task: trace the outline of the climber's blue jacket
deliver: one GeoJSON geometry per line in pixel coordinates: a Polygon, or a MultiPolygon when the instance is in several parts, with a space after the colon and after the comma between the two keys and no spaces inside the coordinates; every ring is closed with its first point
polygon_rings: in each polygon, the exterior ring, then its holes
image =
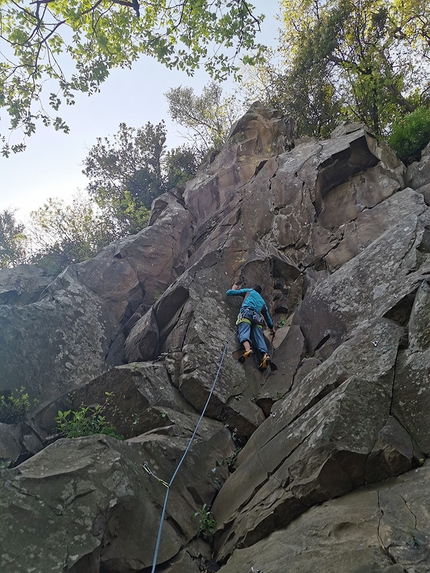
{"type": "Polygon", "coordinates": [[[261,295],[256,291],[250,288],[245,288],[241,289],[230,289],[226,291],[226,296],[233,296],[237,295],[241,296],[245,296],[241,309],[241,314],[243,310],[250,309],[258,313],[263,315],[269,328],[273,328],[273,322],[270,316],[267,305],[261,295]]]}

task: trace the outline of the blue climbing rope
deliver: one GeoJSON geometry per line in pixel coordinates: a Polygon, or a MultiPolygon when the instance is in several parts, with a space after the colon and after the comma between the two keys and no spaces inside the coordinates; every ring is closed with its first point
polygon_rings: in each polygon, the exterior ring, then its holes
{"type": "Polygon", "coordinates": [[[152,475],[166,487],[166,492],[162,511],[156,544],[155,548],[151,573],[155,572],[156,565],[161,541],[162,532],[170,489],[189,450],[196,435],[197,431],[206,411],[215,388],[226,352],[228,345],[236,333],[233,333],[224,346],[222,354],[214,380],[207,399],[201,414],[198,420],[195,428],[187,446],[170,480],[168,484],[153,474],[145,462],[144,467],[145,471],[151,475],[152,475]]]}

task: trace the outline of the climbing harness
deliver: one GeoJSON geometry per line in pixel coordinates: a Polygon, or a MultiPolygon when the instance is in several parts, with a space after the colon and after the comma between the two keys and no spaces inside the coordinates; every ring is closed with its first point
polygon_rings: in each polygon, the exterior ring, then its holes
{"type": "Polygon", "coordinates": [[[156,544],[155,548],[151,573],[155,573],[156,564],[160,546],[162,532],[170,489],[177,474],[189,450],[196,435],[197,431],[206,411],[215,388],[228,345],[236,333],[233,333],[224,346],[222,354],[214,380],[207,399],[192,435],[184,452],[169,482],[166,482],[153,473],[146,462],[143,465],[143,469],[151,476],[161,483],[166,487],[166,492],[162,511],[156,544]]]}
{"type": "Polygon", "coordinates": [[[262,328],[265,324],[263,316],[259,313],[250,308],[242,308],[238,315],[237,319],[236,324],[237,325],[243,322],[256,325],[262,328]]]}

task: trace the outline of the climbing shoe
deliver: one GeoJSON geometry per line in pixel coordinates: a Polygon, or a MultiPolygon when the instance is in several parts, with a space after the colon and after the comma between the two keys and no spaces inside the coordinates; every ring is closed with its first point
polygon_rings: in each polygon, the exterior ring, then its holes
{"type": "Polygon", "coordinates": [[[249,357],[253,355],[253,350],[251,349],[249,350],[244,352],[242,356],[239,358],[239,362],[243,363],[249,357]]]}
{"type": "Polygon", "coordinates": [[[270,356],[266,354],[263,358],[263,359],[259,367],[259,370],[263,371],[267,369],[271,362],[271,360],[270,356]]]}

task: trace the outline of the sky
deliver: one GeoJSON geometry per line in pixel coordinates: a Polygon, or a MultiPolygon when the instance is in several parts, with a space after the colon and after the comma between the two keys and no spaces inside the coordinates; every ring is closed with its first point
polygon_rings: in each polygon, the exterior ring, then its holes
{"type": "MultiPolygon", "coordinates": [[[[195,94],[199,94],[211,79],[204,71],[198,71],[193,78],[175,70],[169,70],[151,58],[144,56],[130,69],[113,70],[107,81],[101,85],[100,93],[89,97],[78,93],[75,106],[63,106],[61,115],[71,128],[68,135],[40,125],[35,134],[26,140],[27,148],[24,152],[12,155],[7,159],[0,156],[0,211],[11,208],[16,210],[16,220],[25,222],[30,211],[41,207],[49,197],[61,198],[67,203],[71,202],[73,195],[87,186],[88,180],[82,173],[82,163],[89,150],[96,142],[96,138],[110,136],[116,133],[122,121],[131,127],[140,127],[149,121],[156,124],[165,119],[168,135],[167,144],[169,148],[186,142],[179,137],[180,127],[171,122],[167,112],[168,106],[164,94],[169,88],[181,86],[193,87],[195,94]]],[[[265,19],[262,24],[262,32],[256,40],[270,46],[276,46],[279,24],[275,17],[279,10],[278,0],[252,0],[256,14],[265,13],[265,19]]],[[[231,80],[222,86],[225,94],[232,90],[234,84],[231,80]]]]}

